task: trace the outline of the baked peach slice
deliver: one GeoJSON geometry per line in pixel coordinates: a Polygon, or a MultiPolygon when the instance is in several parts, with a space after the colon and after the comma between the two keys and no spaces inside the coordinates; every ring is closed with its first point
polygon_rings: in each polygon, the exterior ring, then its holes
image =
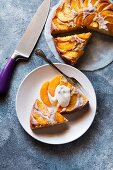
{"type": "Polygon", "coordinates": [[[68,42],[72,40],[72,37],[70,36],[66,36],[68,37],[64,37],[60,38],[62,37],[57,37],[57,42],[61,42],[60,43],[64,42],[68,42]]]}
{"type": "Polygon", "coordinates": [[[53,97],[54,97],[56,88],[60,83],[60,80],[62,76],[60,75],[59,75],[55,77],[49,82],[48,93],[53,97]]]}
{"type": "Polygon", "coordinates": [[[49,82],[47,81],[43,83],[40,90],[40,97],[44,104],[48,105],[46,106],[51,106],[52,105],[50,101],[48,96],[48,92],[49,82]]]}
{"type": "Polygon", "coordinates": [[[98,0],[91,0],[91,3],[94,7],[96,5],[97,1],[98,0]]]}
{"type": "Polygon", "coordinates": [[[67,23],[72,21],[73,20],[75,16],[75,11],[74,13],[69,5],[66,4],[68,3],[65,3],[61,5],[62,6],[58,8],[56,12],[56,15],[60,21],[65,22],[63,23],[67,22],[67,23]]]}
{"type": "Polygon", "coordinates": [[[99,28],[99,24],[98,23],[94,21],[95,22],[92,22],[89,26],[89,28],[94,28],[95,29],[99,28]]]}
{"type": "Polygon", "coordinates": [[[71,98],[70,102],[67,108],[66,107],[66,112],[72,112],[75,108],[77,101],[77,94],[73,94],[71,98]]]}
{"type": "Polygon", "coordinates": [[[82,27],[83,23],[83,13],[80,13],[76,18],[75,22],[77,27],[80,28],[78,27],[82,27]]]}
{"type": "Polygon", "coordinates": [[[60,114],[61,113],[57,111],[55,114],[55,118],[56,124],[61,124],[67,122],[69,121],[65,118],[65,117],[60,114]]]}
{"type": "Polygon", "coordinates": [[[106,2],[102,2],[104,3],[100,3],[97,7],[97,11],[100,12],[106,7],[110,4],[106,2]]]}
{"type": "Polygon", "coordinates": [[[58,15],[58,19],[63,22],[66,23],[64,22],[68,23],[66,22],[71,22],[72,21],[74,17],[68,16],[70,15],[66,15],[62,12],[59,12],[58,15]]]}
{"type": "Polygon", "coordinates": [[[113,11],[111,10],[105,10],[101,12],[101,15],[104,17],[109,16],[113,16],[113,11]]]}
{"type": "Polygon", "coordinates": [[[65,113],[69,113],[76,110],[80,109],[86,106],[86,104],[87,106],[89,102],[86,96],[85,96],[80,92],[77,93],[79,94],[73,94],[71,97],[71,99],[69,105],[65,108],[64,108],[60,106],[58,106],[58,112],[65,113]]]}
{"type": "Polygon", "coordinates": [[[88,26],[92,23],[94,18],[95,18],[96,14],[97,13],[92,13],[94,14],[89,14],[89,15],[85,17],[83,24],[84,26],[88,26]]]}
{"type": "Polygon", "coordinates": [[[107,21],[111,24],[113,24],[113,16],[108,16],[104,19],[107,21]]]}
{"type": "Polygon", "coordinates": [[[80,1],[82,0],[71,0],[70,3],[71,7],[77,12],[78,12],[82,9],[83,5],[84,4],[80,1]]]}
{"type": "Polygon", "coordinates": [[[77,45],[76,41],[72,42],[70,41],[68,42],[61,42],[59,43],[58,41],[57,46],[57,48],[62,52],[64,52],[69,51],[74,49],[77,45]]]}
{"type": "Polygon", "coordinates": [[[84,0],[84,6],[86,9],[89,5],[89,0],[84,0]]]}
{"type": "Polygon", "coordinates": [[[84,49],[88,41],[91,36],[91,33],[85,33],[81,34],[77,34],[70,36],[60,37],[54,38],[54,42],[57,50],[61,58],[66,62],[72,65],[76,64],[77,60],[83,55],[84,51],[84,49]]]}
{"type": "Polygon", "coordinates": [[[111,0],[99,0],[99,4],[100,3],[106,2],[111,4],[110,1],[111,0]]]}
{"type": "Polygon", "coordinates": [[[70,6],[66,3],[64,3],[62,11],[65,15],[73,19],[77,14],[76,12],[72,10],[71,6],[70,6]]]}
{"type": "Polygon", "coordinates": [[[31,129],[36,129],[44,127],[51,126],[64,123],[68,121],[67,119],[58,112],[56,112],[52,114],[51,115],[46,105],[40,101],[38,100],[36,100],[31,112],[30,119],[30,125],[31,129]]]}
{"type": "Polygon", "coordinates": [[[61,22],[58,18],[54,18],[51,25],[51,33],[54,34],[58,34],[60,31],[60,33],[68,30],[70,28],[68,26],[62,23],[61,22]]]}
{"type": "Polygon", "coordinates": [[[78,34],[78,37],[82,39],[87,40],[90,38],[91,34],[90,32],[88,33],[86,33],[78,34]]]}

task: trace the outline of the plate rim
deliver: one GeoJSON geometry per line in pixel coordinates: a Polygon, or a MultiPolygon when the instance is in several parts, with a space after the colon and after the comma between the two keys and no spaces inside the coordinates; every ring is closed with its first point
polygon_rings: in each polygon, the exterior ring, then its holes
{"type": "Polygon", "coordinates": [[[73,142],[74,141],[75,141],[84,135],[88,130],[92,124],[94,120],[96,115],[97,105],[97,99],[95,90],[90,80],[89,79],[83,72],[76,68],[70,65],[63,63],[53,63],[56,65],[68,66],[69,67],[76,70],[77,71],[84,75],[86,79],[88,79],[89,82],[93,89],[94,94],[95,98],[95,113],[93,118],[91,122],[84,133],[76,138],[77,139],[73,139],[67,142],[66,141],[64,142],[58,143],[46,142],[40,139],[38,139],[31,134],[26,130],[22,124],[20,119],[19,116],[17,109],[17,101],[19,92],[22,85],[26,79],[30,75],[37,70],[43,67],[45,67],[49,66],[51,67],[49,64],[45,64],[38,67],[29,72],[22,80],[19,86],[17,91],[15,104],[16,106],[16,114],[19,122],[22,127],[26,133],[36,140],[43,143],[53,145],[61,145],[73,142]]]}

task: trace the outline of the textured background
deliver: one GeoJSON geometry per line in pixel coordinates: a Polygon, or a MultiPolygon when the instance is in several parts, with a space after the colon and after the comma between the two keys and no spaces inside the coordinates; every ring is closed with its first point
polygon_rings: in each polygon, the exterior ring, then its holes
{"type": "MultiPolygon", "coordinates": [[[[91,81],[95,89],[97,94],[98,106],[97,110],[98,114],[95,119],[90,129],[79,139],[71,143],[65,145],[57,146],[53,146],[41,143],[35,140],[31,137],[24,131],[19,123],[16,115],[15,106],[15,99],[18,87],[23,78],[32,70],[37,67],[46,63],[34,55],[33,54],[29,61],[20,63],[16,69],[11,83],[11,87],[8,96],[4,99],[0,99],[0,169],[3,170],[57,170],[113,170],[113,64],[111,64],[107,67],[101,70],[93,72],[84,72],[88,77],[91,81]]],[[[0,69],[6,63],[7,59],[13,52],[18,42],[26,28],[31,18],[42,1],[40,0],[6,0],[0,0],[0,69]]],[[[37,46],[45,50],[45,52],[52,60],[56,62],[49,50],[45,41],[43,33],[37,45],[37,46]]],[[[52,5],[56,3],[53,1],[52,5]]]]}

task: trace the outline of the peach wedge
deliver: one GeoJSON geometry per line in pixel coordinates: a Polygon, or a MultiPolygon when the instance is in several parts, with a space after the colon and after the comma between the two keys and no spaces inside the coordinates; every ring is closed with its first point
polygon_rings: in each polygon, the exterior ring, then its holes
{"type": "Polygon", "coordinates": [[[44,104],[48,105],[46,106],[51,106],[51,104],[48,97],[48,92],[49,82],[47,80],[46,82],[42,84],[42,86],[40,90],[40,97],[44,104]]]}

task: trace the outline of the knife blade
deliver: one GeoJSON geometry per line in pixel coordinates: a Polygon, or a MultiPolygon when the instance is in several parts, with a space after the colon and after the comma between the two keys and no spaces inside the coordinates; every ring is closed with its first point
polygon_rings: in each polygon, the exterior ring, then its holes
{"type": "Polygon", "coordinates": [[[41,6],[40,6],[32,19],[32,20],[29,25],[20,42],[17,47],[16,52],[21,54],[23,56],[28,58],[30,55],[40,35],[42,31],[44,25],[47,18],[48,12],[49,12],[50,4],[50,0],[44,0],[44,1],[41,6]],[[45,12],[42,12],[43,11],[45,12]]]}
{"type": "Polygon", "coordinates": [[[13,54],[10,58],[5,66],[0,73],[0,96],[6,94],[8,91],[11,78],[13,72],[17,62],[20,58],[24,58],[28,59],[30,56],[35,46],[37,41],[39,38],[44,26],[49,12],[50,6],[50,0],[44,0],[36,12],[27,28],[21,40],[13,54]]]}

